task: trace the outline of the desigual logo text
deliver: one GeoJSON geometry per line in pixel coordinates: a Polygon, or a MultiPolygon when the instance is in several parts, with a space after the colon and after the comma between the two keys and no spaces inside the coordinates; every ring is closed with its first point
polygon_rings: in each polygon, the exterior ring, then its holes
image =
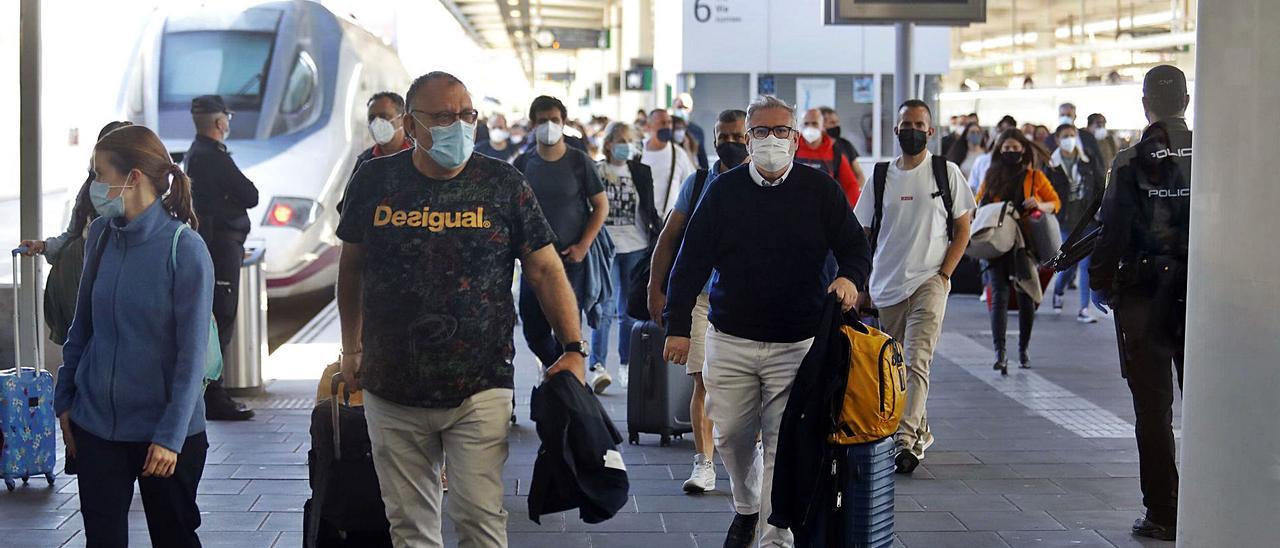
{"type": "Polygon", "coordinates": [[[491,222],[485,219],[483,207],[479,207],[472,211],[458,211],[452,212],[432,211],[430,207],[412,211],[394,210],[388,206],[378,206],[375,210],[373,223],[376,228],[389,225],[397,227],[424,228],[432,232],[441,232],[447,229],[456,228],[465,228],[474,229],[491,227],[491,222]]]}

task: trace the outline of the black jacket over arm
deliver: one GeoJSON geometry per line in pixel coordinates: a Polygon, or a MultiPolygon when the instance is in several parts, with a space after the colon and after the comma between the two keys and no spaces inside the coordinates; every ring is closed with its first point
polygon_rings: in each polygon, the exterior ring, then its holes
{"type": "Polygon", "coordinates": [[[617,447],[623,439],[596,396],[570,373],[561,372],[534,389],[531,402],[531,412],[541,443],[536,459],[527,502],[530,519],[538,524],[542,515],[578,508],[581,519],[588,524],[600,523],[613,517],[629,501],[629,480],[617,447]]]}

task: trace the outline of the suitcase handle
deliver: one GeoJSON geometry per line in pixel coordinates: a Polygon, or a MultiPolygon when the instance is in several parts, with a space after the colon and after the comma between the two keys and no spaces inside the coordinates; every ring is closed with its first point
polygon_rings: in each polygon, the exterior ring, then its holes
{"type": "Polygon", "coordinates": [[[351,393],[344,382],[342,373],[340,371],[332,375],[331,380],[331,396],[330,400],[331,408],[331,425],[333,434],[334,460],[341,460],[340,405],[338,396],[340,389],[343,397],[343,403],[349,404],[351,393]]]}
{"type": "MultiPolygon", "coordinates": [[[[13,309],[14,371],[15,375],[21,375],[21,333],[19,312],[20,294],[19,288],[20,270],[20,255],[25,253],[30,249],[24,245],[12,250],[12,281],[13,309]]],[[[37,373],[43,370],[43,349],[41,337],[42,307],[39,297],[40,293],[41,266],[39,257],[33,257],[34,279],[30,281],[36,289],[35,293],[37,298],[33,299],[33,307],[35,311],[34,339],[34,368],[37,373]]]]}

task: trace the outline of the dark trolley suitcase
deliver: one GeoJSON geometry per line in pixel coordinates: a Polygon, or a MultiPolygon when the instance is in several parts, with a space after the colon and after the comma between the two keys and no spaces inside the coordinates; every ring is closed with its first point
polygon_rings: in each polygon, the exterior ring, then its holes
{"type": "Polygon", "coordinates": [[[671,437],[693,432],[689,408],[693,390],[693,382],[683,367],[672,365],[663,358],[665,332],[652,321],[637,322],[632,329],[628,394],[627,399],[629,442],[638,445],[640,433],[659,434],[661,446],[669,445],[671,437]]]}

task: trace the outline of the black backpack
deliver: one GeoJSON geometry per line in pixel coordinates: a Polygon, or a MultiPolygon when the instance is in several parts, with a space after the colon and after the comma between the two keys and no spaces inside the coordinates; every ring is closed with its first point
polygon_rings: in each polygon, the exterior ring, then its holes
{"type": "MultiPolygon", "coordinates": [[[[947,161],[944,156],[932,155],[932,169],[937,191],[930,197],[941,197],[946,213],[946,227],[948,242],[954,239],[953,197],[951,192],[947,161]]],[[[871,231],[870,242],[873,255],[878,243],[878,238],[883,218],[884,198],[889,162],[880,162],[875,165],[873,175],[875,210],[871,231]]]]}
{"type": "MultiPolygon", "coordinates": [[[[651,273],[652,256],[657,243],[657,238],[654,238],[646,254],[646,259],[637,264],[631,274],[631,284],[628,296],[626,315],[641,321],[648,321],[652,319],[648,309],[648,283],[651,273]]],[[[709,171],[705,169],[697,169],[694,182],[692,206],[696,207],[704,191],[705,184],[709,175],[709,171]]],[[[666,274],[669,278],[670,271],[666,274]]]]}

